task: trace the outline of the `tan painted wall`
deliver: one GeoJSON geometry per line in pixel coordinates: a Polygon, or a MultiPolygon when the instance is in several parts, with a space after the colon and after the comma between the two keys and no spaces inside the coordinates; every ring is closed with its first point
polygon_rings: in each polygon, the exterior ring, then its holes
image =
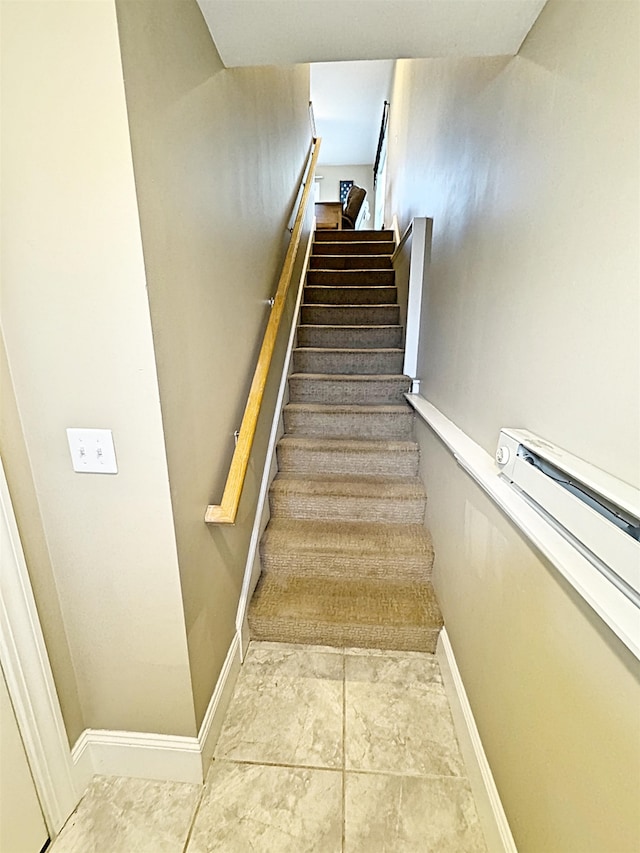
{"type": "Polygon", "coordinates": [[[38,598],[56,585],[72,666],[68,662],[62,629],[56,615],[42,619],[70,738],[75,739],[80,723],[70,668],[74,668],[83,726],[189,735],[195,733],[186,639],[139,227],[114,5],[109,1],[2,3],[2,322],[8,359],[40,516],[26,517],[37,505],[21,497],[30,490],[28,467],[11,462],[17,509],[27,552],[37,553],[39,579],[34,584],[38,598]],[[112,428],[120,472],[115,477],[73,473],[64,428],[71,426],[112,428]],[[48,575],[40,529],[44,531],[53,580],[48,575]]]}
{"type": "Polygon", "coordinates": [[[638,661],[561,576],[536,551],[464,471],[429,429],[420,422],[416,431],[421,445],[422,473],[429,495],[428,521],[436,550],[435,579],[437,593],[481,737],[517,846],[521,853],[618,853],[637,851],[640,837],[640,686],[638,661]]]}
{"type": "Polygon", "coordinates": [[[201,722],[234,632],[234,624],[268,430],[268,398],[236,526],[207,528],[203,521],[206,505],[220,501],[233,448],[233,431],[239,427],[268,311],[266,300],[274,293],[288,233],[286,227],[310,143],[308,67],[224,69],[195,0],[169,0],[158,5],[118,0],[117,7],[136,179],[179,558],[197,721],[201,722]]]}
{"type": "Polygon", "coordinates": [[[501,425],[527,427],[631,483],[640,484],[640,356],[638,158],[639,91],[638,2],[569,2],[550,0],[517,57],[488,60],[427,60],[398,62],[391,115],[388,212],[400,214],[402,228],[413,215],[434,217],[432,283],[421,373],[432,401],[491,453],[501,425]]]}
{"type": "MultiPolygon", "coordinates": [[[[638,241],[638,3],[549,1],[516,59],[399,61],[392,100],[388,213],[398,212],[403,228],[413,215],[434,217],[434,245],[421,356],[422,393],[492,454],[501,425],[530,428],[629,482],[640,483],[640,333],[638,241]]],[[[637,850],[640,762],[639,663],[463,473],[426,427],[418,427],[436,552],[435,584],[461,671],[519,850],[540,853],[637,850]]]]}

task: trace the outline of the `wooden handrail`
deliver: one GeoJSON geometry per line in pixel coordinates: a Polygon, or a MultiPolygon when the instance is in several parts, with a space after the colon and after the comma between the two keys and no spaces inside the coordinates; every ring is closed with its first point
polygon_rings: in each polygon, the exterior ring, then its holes
{"type": "Polygon", "coordinates": [[[266,382],[298,250],[302,234],[302,227],[312,187],[321,141],[318,137],[313,142],[303,183],[304,188],[296,216],[270,316],[268,321],[239,432],[238,439],[232,459],[223,494],[221,504],[208,506],[205,515],[206,523],[233,524],[236,518],[256,429],[266,382]]]}

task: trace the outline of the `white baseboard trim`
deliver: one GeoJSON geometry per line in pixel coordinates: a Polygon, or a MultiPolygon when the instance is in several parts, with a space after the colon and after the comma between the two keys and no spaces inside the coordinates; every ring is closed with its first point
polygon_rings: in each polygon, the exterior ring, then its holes
{"type": "Polygon", "coordinates": [[[250,641],[250,630],[246,613],[245,613],[242,624],[238,632],[240,639],[240,650],[241,662],[244,663],[250,641]]]}
{"type": "Polygon", "coordinates": [[[86,786],[94,774],[115,776],[134,777],[166,781],[202,783],[202,763],[199,743],[197,737],[190,737],[121,731],[85,729],[72,749],[72,759],[76,768],[78,784],[86,786]]]}
{"type": "Polygon", "coordinates": [[[456,731],[472,789],[488,849],[497,853],[517,853],[517,849],[505,814],[481,740],[447,632],[443,627],[439,637],[436,653],[453,716],[456,731]]]}
{"type": "Polygon", "coordinates": [[[197,740],[201,756],[202,772],[202,778],[204,779],[213,756],[216,745],[241,666],[242,638],[239,632],[235,632],[218,679],[201,725],[197,740]]]}
{"type": "Polygon", "coordinates": [[[95,774],[202,784],[209,766],[241,665],[240,656],[241,638],[237,632],[232,641],[197,737],[118,731],[85,729],[75,744],[71,753],[77,790],[83,792],[95,774]]]}

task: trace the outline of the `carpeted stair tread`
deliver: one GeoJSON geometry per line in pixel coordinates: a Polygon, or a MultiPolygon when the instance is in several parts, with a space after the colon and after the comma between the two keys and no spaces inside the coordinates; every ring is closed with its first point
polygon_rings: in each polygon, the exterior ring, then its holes
{"type": "Polygon", "coordinates": [[[302,403],[289,403],[284,408],[285,432],[303,435],[340,438],[347,437],[373,439],[406,439],[411,437],[413,426],[413,411],[406,405],[369,405],[302,403]]]}
{"type": "Polygon", "coordinates": [[[367,229],[357,230],[328,230],[317,230],[315,233],[315,243],[367,242],[389,242],[394,240],[394,232],[390,230],[371,230],[367,229]]]}
{"type": "Polygon", "coordinates": [[[372,254],[365,254],[361,255],[351,254],[337,254],[328,254],[312,255],[310,258],[310,268],[323,270],[336,269],[340,270],[351,269],[392,269],[391,253],[384,255],[372,254]]]}
{"type": "Polygon", "coordinates": [[[290,435],[285,434],[277,444],[278,467],[280,471],[292,471],[314,473],[331,473],[412,476],[416,476],[418,471],[419,453],[418,446],[415,441],[373,440],[359,440],[350,438],[336,439],[290,435]]]}
{"type": "Polygon", "coordinates": [[[289,376],[289,398],[291,402],[309,403],[379,405],[404,403],[404,394],[409,392],[411,381],[407,376],[400,374],[380,374],[294,373],[289,376]]]}
{"type": "Polygon", "coordinates": [[[248,619],[253,639],[294,643],[323,644],[339,647],[357,647],[434,652],[442,620],[431,584],[427,582],[321,578],[282,576],[265,573],[261,578],[249,608],[248,619]]]}
{"type": "Polygon", "coordinates": [[[374,578],[393,580],[415,580],[422,583],[430,580],[433,566],[433,547],[428,533],[423,525],[413,524],[382,525],[377,523],[331,521],[284,518],[273,518],[270,523],[261,542],[260,554],[263,571],[279,575],[293,575],[306,577],[355,579],[374,578]]]}
{"type": "Polygon", "coordinates": [[[347,269],[339,270],[309,269],[306,280],[307,285],[347,286],[378,285],[395,285],[395,271],[391,269],[347,269]]]}
{"type": "Polygon", "coordinates": [[[397,291],[395,286],[373,286],[359,285],[350,287],[318,285],[306,285],[304,289],[304,304],[346,304],[350,305],[369,304],[394,304],[397,299],[397,291]]]}
{"type": "Polygon", "coordinates": [[[315,242],[312,249],[312,256],[323,255],[386,255],[390,257],[395,250],[395,244],[392,240],[383,241],[378,240],[370,242],[351,241],[315,242]]]}
{"type": "Polygon", "coordinates": [[[294,404],[290,403],[285,406],[285,410],[296,411],[303,411],[324,413],[333,412],[341,412],[353,414],[396,414],[403,415],[407,414],[412,415],[412,411],[406,403],[401,405],[379,405],[373,406],[344,404],[332,405],[316,404],[312,403],[306,404],[294,404]]]}
{"type": "Polygon", "coordinates": [[[410,523],[419,523],[423,522],[426,503],[426,494],[421,480],[417,477],[347,475],[315,473],[280,472],[273,481],[269,495],[272,517],[283,516],[297,518],[377,522],[381,524],[410,523]]]}
{"type": "Polygon", "coordinates": [[[274,518],[265,532],[261,547],[266,552],[281,553],[289,556],[307,554],[316,557],[318,575],[323,576],[325,562],[335,555],[342,559],[350,557],[376,561],[388,562],[390,556],[398,563],[417,557],[424,572],[430,572],[433,559],[433,546],[427,529],[421,524],[403,524],[383,525],[357,521],[337,523],[333,521],[325,521],[294,518],[274,518]]]}
{"type": "Polygon", "coordinates": [[[289,378],[320,379],[325,379],[335,381],[356,382],[369,383],[381,380],[402,380],[410,384],[412,379],[405,374],[328,374],[320,373],[316,374],[308,373],[300,374],[292,373],[289,378]]]}
{"type": "Polygon", "coordinates": [[[334,494],[344,496],[366,496],[383,493],[387,496],[401,498],[426,497],[424,486],[418,477],[366,475],[342,475],[308,474],[302,477],[293,472],[279,472],[273,482],[272,489],[293,494],[334,494]]]}
{"type": "Polygon", "coordinates": [[[396,348],[377,348],[365,349],[345,348],[299,347],[293,350],[293,366],[296,373],[356,374],[360,375],[373,374],[401,374],[404,360],[404,353],[402,349],[396,348]]]}
{"type": "Polygon", "coordinates": [[[430,535],[422,524],[381,525],[376,523],[331,521],[283,518],[274,518],[265,532],[260,548],[264,571],[320,577],[347,577],[413,578],[424,582],[430,578],[433,562],[433,548],[430,535]]]}
{"type": "Polygon", "coordinates": [[[354,305],[350,304],[333,304],[312,303],[301,306],[301,323],[309,325],[366,325],[397,324],[399,320],[399,305],[395,303],[363,304],[354,305]]]}
{"type": "Polygon", "coordinates": [[[318,324],[314,325],[298,325],[297,342],[298,347],[341,348],[353,347],[366,349],[385,348],[398,348],[402,346],[402,327],[396,324],[378,325],[339,325],[318,324]]]}

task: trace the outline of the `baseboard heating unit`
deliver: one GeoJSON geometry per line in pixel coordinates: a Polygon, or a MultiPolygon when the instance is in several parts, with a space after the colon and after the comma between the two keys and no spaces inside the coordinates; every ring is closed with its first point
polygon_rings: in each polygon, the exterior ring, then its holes
{"type": "Polygon", "coordinates": [[[507,479],[521,495],[628,599],[640,609],[640,490],[550,443],[528,431],[504,428],[500,433],[496,457],[501,477],[507,479]]]}

